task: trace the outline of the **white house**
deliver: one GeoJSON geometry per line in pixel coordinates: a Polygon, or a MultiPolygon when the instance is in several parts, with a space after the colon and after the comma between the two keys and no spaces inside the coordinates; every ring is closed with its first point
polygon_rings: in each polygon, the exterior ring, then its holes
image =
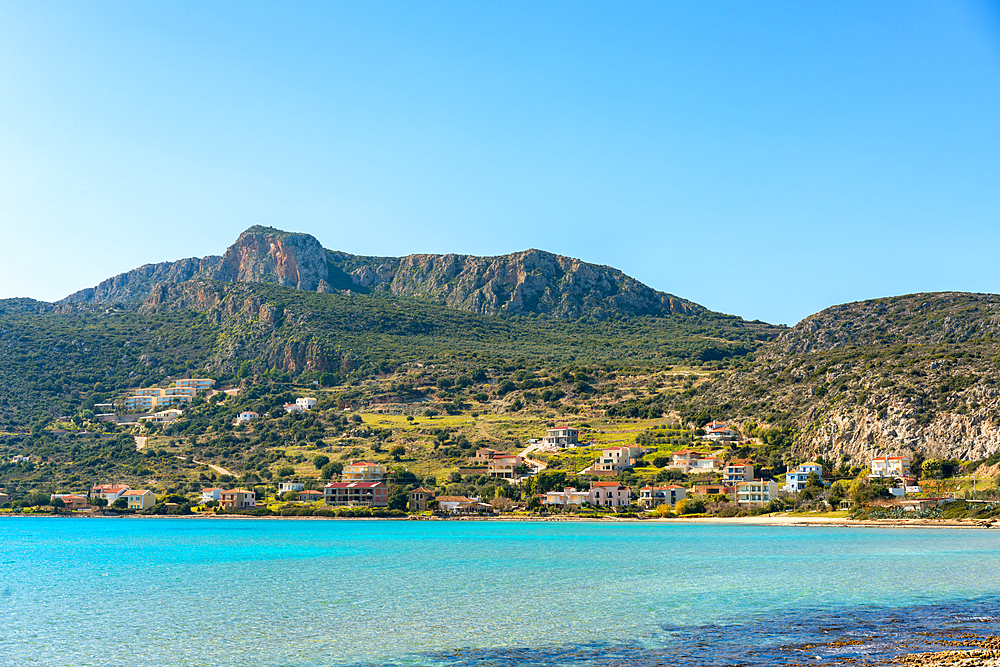
{"type": "Polygon", "coordinates": [[[736,433],[725,424],[717,421],[713,421],[705,425],[705,438],[714,441],[727,441],[736,440],[736,433]]]}
{"type": "Polygon", "coordinates": [[[90,493],[92,499],[97,498],[103,498],[107,501],[109,505],[113,503],[131,489],[128,485],[120,484],[106,484],[95,486],[91,488],[90,493]]]}
{"type": "Polygon", "coordinates": [[[607,448],[602,450],[601,458],[590,469],[596,474],[616,474],[634,465],[636,461],[642,454],[644,450],[640,447],[623,446],[607,448]]]}
{"type": "Polygon", "coordinates": [[[174,408],[139,417],[139,422],[167,423],[175,421],[183,415],[183,411],[179,409],[174,408]]]}
{"type": "Polygon", "coordinates": [[[686,473],[695,473],[714,472],[721,467],[721,463],[715,455],[711,453],[700,452],[692,450],[680,450],[672,453],[672,463],[666,467],[669,470],[676,470],[686,473]]]}
{"type": "Polygon", "coordinates": [[[654,507],[658,505],[667,504],[673,506],[680,500],[686,498],[686,488],[676,485],[669,485],[667,486],[647,486],[640,489],[639,505],[646,508],[654,507]]]}
{"type": "Polygon", "coordinates": [[[547,434],[541,439],[541,447],[545,449],[555,449],[577,447],[579,446],[578,438],[579,434],[578,429],[569,427],[547,428],[547,434]]]}
{"type": "Polygon", "coordinates": [[[567,487],[560,491],[551,491],[541,495],[540,497],[542,505],[556,505],[564,507],[571,506],[579,506],[590,501],[590,491],[586,490],[579,491],[573,487],[567,487]]]}
{"type": "Polygon", "coordinates": [[[810,474],[814,473],[818,476],[821,483],[823,474],[822,466],[814,462],[800,464],[795,470],[787,472],[786,479],[786,483],[782,490],[788,492],[798,492],[805,488],[810,474]]]}
{"type": "Polygon", "coordinates": [[[246,411],[239,413],[234,423],[238,425],[248,422],[259,417],[258,413],[251,411],[246,411]]]}
{"type": "Polygon", "coordinates": [[[305,488],[303,483],[295,482],[279,482],[278,486],[278,490],[279,494],[283,494],[289,491],[301,491],[305,488]]]}
{"type": "Polygon", "coordinates": [[[737,484],[737,502],[740,506],[747,507],[763,506],[778,496],[778,484],[772,480],[768,481],[758,480],[752,480],[737,484]]]}
{"type": "Polygon", "coordinates": [[[441,496],[437,498],[439,510],[454,513],[461,511],[475,511],[479,509],[481,504],[479,496],[471,498],[463,496],[441,496]]]}
{"type": "Polygon", "coordinates": [[[202,490],[200,500],[202,504],[212,501],[219,502],[222,489],[220,488],[208,488],[202,490]]]}

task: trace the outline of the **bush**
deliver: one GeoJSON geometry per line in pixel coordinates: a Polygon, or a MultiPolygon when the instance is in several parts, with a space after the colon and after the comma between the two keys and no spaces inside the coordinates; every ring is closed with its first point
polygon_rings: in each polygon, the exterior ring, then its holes
{"type": "Polygon", "coordinates": [[[705,510],[705,504],[702,499],[694,497],[681,499],[676,505],[675,509],[677,513],[682,515],[703,513],[705,510]]]}

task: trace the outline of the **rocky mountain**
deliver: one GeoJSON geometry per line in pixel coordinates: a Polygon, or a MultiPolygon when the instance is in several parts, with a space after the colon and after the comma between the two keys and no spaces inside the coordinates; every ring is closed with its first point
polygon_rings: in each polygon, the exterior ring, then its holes
{"type": "Polygon", "coordinates": [[[754,361],[742,371],[708,384],[696,401],[735,421],[794,425],[800,432],[798,454],[864,462],[873,453],[907,453],[924,457],[978,460],[1000,449],[1000,295],[937,293],[888,298],[835,306],[809,317],[757,350],[754,361]]]}
{"type": "Polygon", "coordinates": [[[275,284],[306,291],[357,293],[381,293],[429,299],[452,308],[488,315],[519,315],[543,313],[560,318],[591,318],[599,321],[617,317],[705,313],[706,309],[692,302],[653,289],[615,269],[534,249],[497,257],[480,257],[465,255],[412,255],[400,258],[365,257],[324,249],[317,239],[308,234],[290,233],[266,227],[253,227],[243,232],[223,256],[147,265],[109,279],[96,286],[68,296],[64,301],[74,303],[142,302],[159,283],[180,283],[194,279],[275,284]]]}

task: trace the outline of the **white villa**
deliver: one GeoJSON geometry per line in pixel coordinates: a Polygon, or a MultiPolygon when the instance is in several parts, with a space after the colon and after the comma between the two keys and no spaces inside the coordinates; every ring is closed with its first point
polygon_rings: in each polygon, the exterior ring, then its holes
{"type": "Polygon", "coordinates": [[[684,473],[696,473],[714,472],[719,470],[720,462],[714,454],[700,452],[692,450],[680,450],[672,454],[672,463],[666,467],[670,470],[677,470],[684,473]]]}
{"type": "Polygon", "coordinates": [[[601,458],[591,467],[591,471],[596,474],[616,474],[634,465],[636,461],[642,454],[644,450],[640,447],[624,446],[619,447],[613,447],[602,450],[601,458]]]}
{"type": "Polygon", "coordinates": [[[778,496],[778,485],[775,481],[752,480],[737,484],[737,503],[743,507],[748,507],[763,506],[778,496]]]}
{"type": "Polygon", "coordinates": [[[550,491],[540,496],[542,505],[555,505],[563,507],[574,506],[579,506],[590,501],[590,491],[586,490],[578,490],[573,487],[567,487],[560,491],[550,491]]]}
{"type": "Polygon", "coordinates": [[[579,435],[578,429],[569,427],[547,428],[547,434],[541,439],[541,448],[546,449],[556,449],[578,447],[579,443],[578,439],[579,435]]]}
{"type": "Polygon", "coordinates": [[[821,483],[823,479],[823,470],[820,464],[813,462],[808,462],[799,465],[796,469],[787,473],[786,478],[786,485],[780,490],[788,492],[798,492],[805,488],[809,475],[814,472],[818,477],[821,483]]]}
{"type": "Polygon", "coordinates": [[[282,406],[287,413],[297,412],[301,412],[309,410],[316,405],[317,401],[314,397],[302,397],[296,399],[295,403],[287,403],[282,406]]]}
{"type": "Polygon", "coordinates": [[[664,504],[673,506],[680,500],[685,498],[687,493],[684,487],[676,485],[669,485],[667,486],[647,486],[640,489],[639,505],[645,508],[649,508],[664,504]]]}
{"type": "Polygon", "coordinates": [[[248,422],[259,417],[258,413],[251,411],[246,411],[239,413],[234,423],[238,425],[248,422]]]}
{"type": "Polygon", "coordinates": [[[714,441],[730,441],[738,439],[736,433],[724,423],[716,421],[713,421],[705,425],[705,438],[714,441]]]}

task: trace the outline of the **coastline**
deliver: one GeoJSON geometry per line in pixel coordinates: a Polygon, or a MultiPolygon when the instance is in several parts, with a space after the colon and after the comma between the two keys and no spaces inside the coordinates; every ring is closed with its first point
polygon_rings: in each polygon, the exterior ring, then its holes
{"type": "Polygon", "coordinates": [[[966,519],[877,519],[857,520],[835,517],[816,517],[782,514],[741,517],[678,517],[641,519],[633,517],[606,516],[602,517],[550,516],[480,516],[466,515],[444,516],[364,517],[290,516],[257,516],[242,514],[218,514],[210,513],[183,515],[101,514],[87,513],[36,514],[2,513],[0,518],[49,518],[82,519],[103,518],[126,519],[204,519],[237,520],[256,519],[265,520],[322,521],[351,521],[362,520],[393,521],[482,521],[577,523],[616,523],[741,525],[754,526],[798,527],[881,528],[910,528],[989,529],[1000,526],[1000,522],[966,519]]]}

